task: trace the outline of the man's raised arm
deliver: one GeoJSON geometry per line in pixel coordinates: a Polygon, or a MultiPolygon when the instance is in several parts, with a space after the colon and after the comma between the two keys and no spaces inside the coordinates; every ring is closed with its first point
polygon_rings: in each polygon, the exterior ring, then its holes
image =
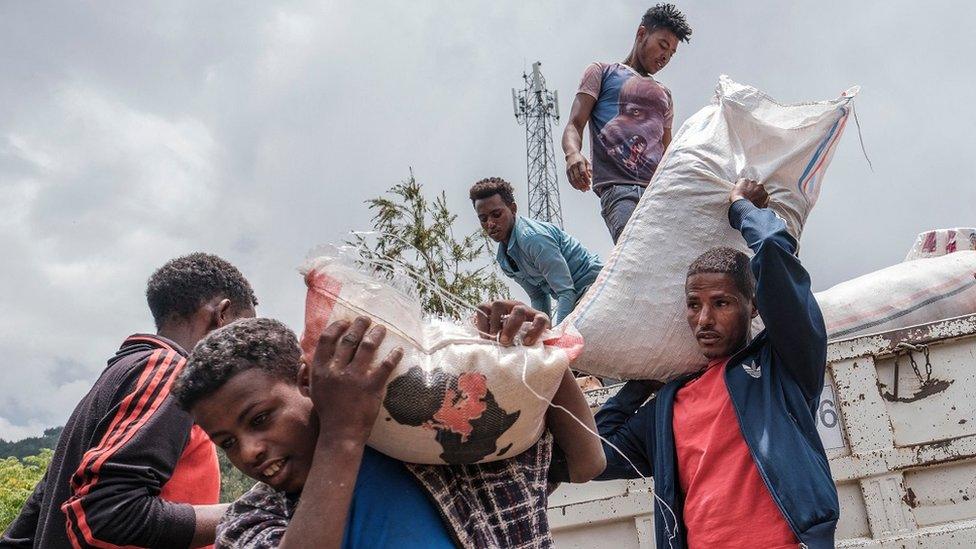
{"type": "Polygon", "coordinates": [[[760,183],[744,179],[738,181],[730,196],[729,220],[732,227],[740,231],[754,254],[751,265],[756,281],[756,297],[758,308],[774,351],[809,399],[819,397],[824,381],[826,354],[826,330],[821,312],[812,292],[810,277],[796,256],[797,243],[787,230],[786,223],[767,207],[768,196],[760,183]]]}

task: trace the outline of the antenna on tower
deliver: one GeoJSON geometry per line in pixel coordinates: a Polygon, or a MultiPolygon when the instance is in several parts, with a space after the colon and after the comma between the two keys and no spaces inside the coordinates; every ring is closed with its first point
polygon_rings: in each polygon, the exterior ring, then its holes
{"type": "Polygon", "coordinates": [[[552,136],[552,122],[559,122],[558,92],[550,92],[546,89],[545,80],[540,70],[541,62],[536,61],[532,66],[532,74],[523,73],[524,88],[517,91],[512,89],[513,108],[517,122],[526,126],[526,142],[528,185],[528,217],[552,223],[562,228],[563,226],[552,136]]]}

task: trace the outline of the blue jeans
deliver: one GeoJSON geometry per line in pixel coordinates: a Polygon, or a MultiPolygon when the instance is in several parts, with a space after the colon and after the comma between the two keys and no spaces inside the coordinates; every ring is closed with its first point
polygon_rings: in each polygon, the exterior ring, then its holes
{"type": "Polygon", "coordinates": [[[618,241],[620,235],[636,207],[645,190],[643,186],[632,184],[614,184],[603,187],[597,191],[601,202],[601,212],[614,243],[618,241]]]}

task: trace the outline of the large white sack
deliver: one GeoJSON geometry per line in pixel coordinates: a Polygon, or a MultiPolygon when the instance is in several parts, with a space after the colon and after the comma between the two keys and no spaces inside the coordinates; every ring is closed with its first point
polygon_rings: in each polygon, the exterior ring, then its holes
{"type": "Polygon", "coordinates": [[[970,250],[976,250],[976,228],[953,228],[927,231],[919,234],[915,242],[906,257],[906,261],[923,258],[936,257],[959,251],[970,250]]]}
{"type": "Polygon", "coordinates": [[[533,346],[502,347],[493,340],[481,338],[473,322],[461,323],[424,316],[417,299],[335,258],[322,257],[309,261],[302,270],[308,287],[304,330],[300,341],[305,356],[312,356],[319,336],[329,322],[366,315],[387,328],[387,336],[377,355],[383,357],[398,345],[406,352],[387,384],[384,402],[367,444],[377,450],[403,462],[431,464],[488,462],[517,455],[536,443],[544,431],[547,402],[535,396],[523,382],[523,369],[529,386],[544,399],[552,399],[571,360],[581,351],[583,341],[575,330],[550,334],[533,346]]]}
{"type": "Polygon", "coordinates": [[[648,187],[600,275],[569,318],[587,342],[581,356],[574,364],[575,369],[611,378],[667,380],[701,367],[704,361],[685,319],[684,283],[688,266],[698,255],[715,246],[730,246],[749,253],[740,234],[728,225],[728,196],[737,178],[748,177],[762,181],[771,195],[771,207],[785,220],[791,233],[797,237],[818,197],[823,176],[845,126],[857,88],[851,88],[836,100],[783,106],[756,89],[721,76],[713,102],[688,119],[677,132],[648,187]]]}
{"type": "Polygon", "coordinates": [[[830,339],[841,339],[863,334],[881,332],[976,313],[976,251],[959,251],[942,256],[907,261],[839,284],[815,295],[822,310],[830,339]]]}

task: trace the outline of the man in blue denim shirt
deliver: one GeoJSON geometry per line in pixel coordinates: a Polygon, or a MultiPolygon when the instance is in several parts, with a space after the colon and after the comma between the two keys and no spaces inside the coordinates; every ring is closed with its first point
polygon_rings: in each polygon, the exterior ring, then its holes
{"type": "Polygon", "coordinates": [[[587,250],[573,237],[552,224],[518,216],[512,185],[500,178],[488,178],[475,183],[469,194],[482,227],[491,239],[499,243],[497,260],[505,275],[513,279],[527,291],[534,309],[548,313],[552,311],[551,297],[557,300],[555,323],[561,322],[574,308],[579,299],[596,278],[603,266],[599,258],[587,250]]]}

